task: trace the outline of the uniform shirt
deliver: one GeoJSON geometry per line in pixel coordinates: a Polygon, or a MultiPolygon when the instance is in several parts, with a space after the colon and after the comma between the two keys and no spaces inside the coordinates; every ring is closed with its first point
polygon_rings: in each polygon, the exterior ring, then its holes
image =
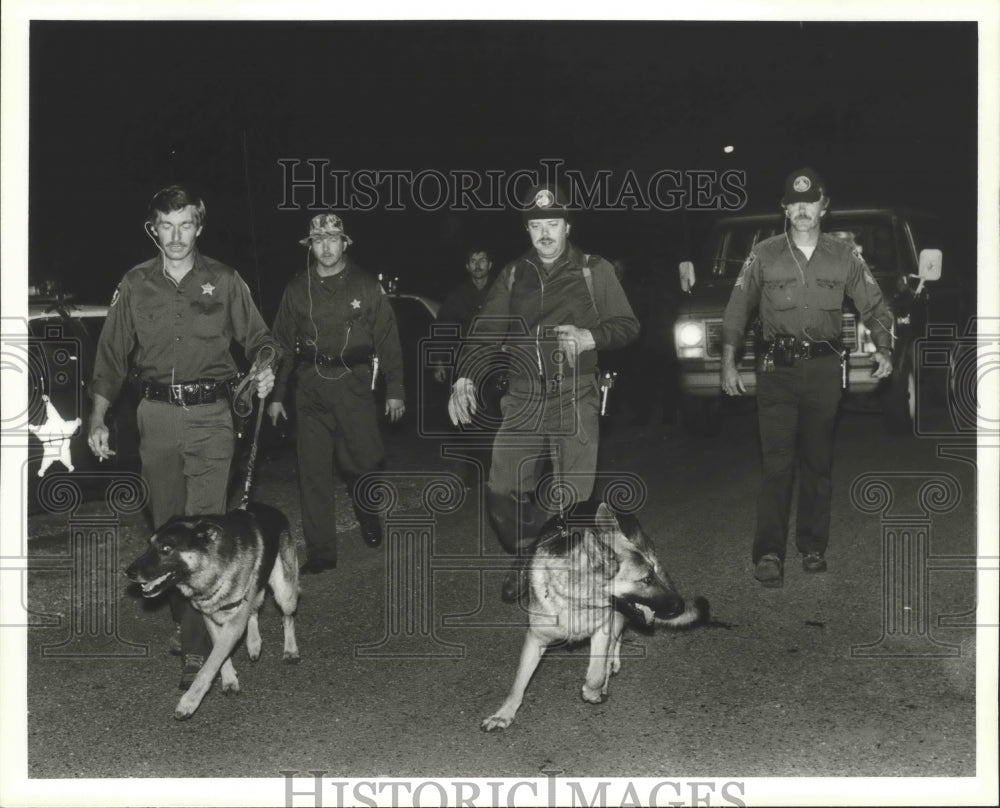
{"type": "Polygon", "coordinates": [[[498,336],[510,358],[510,378],[527,377],[554,379],[558,374],[578,373],[578,379],[588,379],[597,369],[597,350],[625,347],[639,335],[639,324],[609,262],[598,256],[585,257],[574,245],[568,243],[564,254],[549,267],[545,266],[534,249],[504,268],[492,286],[459,356],[457,376],[479,381],[488,369],[481,352],[484,348],[496,346],[498,336]],[[567,324],[590,330],[597,349],[582,352],[574,369],[559,366],[556,338],[551,334],[551,327],[567,324]],[[589,290],[582,270],[585,265],[590,265],[593,295],[589,290]]]}
{"type": "Polygon", "coordinates": [[[230,350],[234,338],[243,347],[250,361],[264,344],[276,347],[244,281],[235,270],[195,251],[193,268],[177,284],[165,271],[162,257],[157,257],[136,266],[125,275],[114,294],[97,348],[92,385],[93,392],[111,401],[115,399],[129,371],[129,356],[133,368],[141,378],[163,384],[190,382],[201,379],[226,380],[236,375],[238,370],[230,350]]]}
{"type": "Polygon", "coordinates": [[[322,278],[313,266],[293,278],[286,289],[273,325],[274,336],[286,354],[278,373],[274,390],[274,401],[280,402],[284,399],[294,362],[294,350],[297,339],[320,354],[341,358],[349,366],[369,361],[372,354],[378,354],[380,371],[386,379],[386,399],[404,399],[402,355],[394,311],[383,289],[376,279],[348,259],[342,272],[322,278]]]}
{"type": "Polygon", "coordinates": [[[809,259],[783,234],[759,242],[747,258],[730,296],[723,320],[723,341],[725,345],[740,346],[744,343],[747,320],[753,310],[759,306],[765,340],[771,340],[779,333],[791,334],[804,341],[840,340],[843,299],[845,293],[852,299],[879,350],[891,353],[891,315],[884,302],[880,288],[867,265],[848,243],[821,232],[813,255],[809,259]]]}

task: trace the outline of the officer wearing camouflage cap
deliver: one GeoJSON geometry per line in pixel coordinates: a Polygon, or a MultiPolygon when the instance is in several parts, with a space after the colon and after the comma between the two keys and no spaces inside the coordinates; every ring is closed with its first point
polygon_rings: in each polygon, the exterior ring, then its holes
{"type": "Polygon", "coordinates": [[[544,461],[551,461],[560,491],[571,496],[563,508],[590,498],[595,484],[599,430],[600,398],[597,381],[597,350],[621,348],[636,338],[640,327],[610,263],[598,255],[587,255],[569,241],[571,208],[560,188],[544,184],[531,189],[522,207],[522,217],[532,248],[500,271],[459,354],[449,411],[453,424],[470,424],[477,410],[476,385],[489,376],[496,359],[495,347],[502,344],[511,368],[508,389],[501,402],[502,422],[494,441],[487,495],[487,508],[502,546],[517,559],[504,581],[501,597],[512,603],[526,590],[525,566],[544,522],[558,504],[539,500],[536,487],[544,461]]]}
{"type": "Polygon", "coordinates": [[[891,374],[891,318],[878,285],[861,256],[848,243],[820,231],[830,200],[823,179],[811,168],[801,168],[786,177],[782,199],[787,231],[758,243],[747,258],[732,291],[723,322],[722,392],[730,396],[747,392],[735,363],[737,349],[744,344],[746,323],[753,309],[759,309],[766,344],[757,375],[758,419],[762,453],[763,478],[757,504],[757,521],[752,550],[755,577],[764,587],[782,586],[793,481],[798,466],[799,488],[796,541],[805,573],[825,573],[830,528],[834,423],[841,395],[841,315],[845,293],[852,299],[877,348],[873,376],[883,379],[891,374]]]}
{"type": "Polygon", "coordinates": [[[267,408],[273,424],[287,416],[283,402],[292,378],[296,385],[297,449],[303,530],[308,556],[300,571],[305,574],[318,573],[337,566],[337,537],[334,489],[336,469],[347,483],[364,542],[374,548],[383,541],[379,518],[359,508],[352,489],[359,476],[381,468],[385,454],[378,423],[373,386],[373,373],[384,374],[386,386],[385,414],[394,423],[405,414],[401,347],[394,312],[379,282],[347,256],[346,249],[352,242],[339,215],[328,213],[312,217],[308,236],[298,242],[309,248],[306,270],[290,280],[276,316],[272,333],[286,353],[275,382],[273,403],[267,408]]]}

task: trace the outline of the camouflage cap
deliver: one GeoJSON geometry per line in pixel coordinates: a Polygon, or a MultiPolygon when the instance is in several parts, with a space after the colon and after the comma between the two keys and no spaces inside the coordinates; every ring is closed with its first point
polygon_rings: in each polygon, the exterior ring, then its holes
{"type": "Polygon", "coordinates": [[[311,219],[309,234],[306,238],[299,241],[302,246],[309,246],[314,239],[330,237],[342,237],[347,245],[353,244],[352,240],[345,232],[343,222],[338,215],[330,213],[316,215],[311,219]]]}

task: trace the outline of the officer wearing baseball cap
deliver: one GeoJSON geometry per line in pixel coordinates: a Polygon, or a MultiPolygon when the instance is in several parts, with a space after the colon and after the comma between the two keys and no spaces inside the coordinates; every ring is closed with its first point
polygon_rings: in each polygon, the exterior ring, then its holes
{"type": "Polygon", "coordinates": [[[337,537],[334,489],[336,468],[345,479],[365,543],[376,548],[383,539],[378,517],[360,508],[354,497],[354,484],[359,477],[382,467],[385,454],[379,428],[373,391],[375,372],[384,373],[386,384],[385,415],[394,423],[405,414],[401,347],[393,309],[377,279],[359,267],[345,252],[352,243],[341,218],[332,212],[313,216],[307,236],[298,243],[309,248],[306,270],[289,281],[275,319],[273,334],[289,358],[281,364],[274,387],[274,400],[267,410],[273,423],[287,416],[283,402],[291,379],[296,383],[297,454],[303,530],[308,556],[300,571],[304,574],[318,573],[337,566],[337,537]]]}
{"type": "Polygon", "coordinates": [[[834,422],[841,395],[841,323],[844,294],[852,299],[877,348],[873,376],[883,379],[891,374],[891,318],[878,285],[862,258],[848,243],[820,231],[830,201],[824,181],[815,170],[805,167],[792,172],[785,181],[781,202],[786,219],[786,232],[755,244],[736,281],[724,316],[721,386],[725,395],[741,395],[747,391],[736,367],[736,351],[745,341],[745,328],[752,310],[759,309],[766,346],[758,362],[757,399],[763,470],[752,551],[755,578],[766,587],[782,586],[793,481],[798,466],[799,494],[795,541],[805,573],[825,573],[830,527],[834,422]]]}
{"type": "Polygon", "coordinates": [[[460,353],[448,409],[453,424],[470,424],[477,410],[477,385],[489,376],[498,344],[508,354],[510,371],[507,391],[501,402],[502,421],[494,441],[486,501],[491,520],[504,549],[517,557],[503,584],[501,598],[511,603],[525,591],[525,566],[547,516],[591,497],[595,482],[599,436],[599,395],[597,381],[597,350],[623,347],[638,336],[639,325],[610,263],[597,255],[586,255],[569,240],[572,208],[562,190],[550,184],[532,187],[519,209],[532,248],[500,271],[460,353]],[[549,459],[556,477],[554,489],[569,495],[569,501],[555,502],[536,491],[540,468],[549,459]]]}

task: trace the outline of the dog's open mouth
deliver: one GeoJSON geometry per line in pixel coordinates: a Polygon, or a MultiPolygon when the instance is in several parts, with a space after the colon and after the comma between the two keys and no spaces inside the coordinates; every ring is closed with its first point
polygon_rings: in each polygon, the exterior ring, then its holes
{"type": "Polygon", "coordinates": [[[141,588],[143,596],[147,598],[155,597],[167,588],[173,580],[175,573],[171,571],[157,578],[147,582],[141,583],[141,588]]]}

